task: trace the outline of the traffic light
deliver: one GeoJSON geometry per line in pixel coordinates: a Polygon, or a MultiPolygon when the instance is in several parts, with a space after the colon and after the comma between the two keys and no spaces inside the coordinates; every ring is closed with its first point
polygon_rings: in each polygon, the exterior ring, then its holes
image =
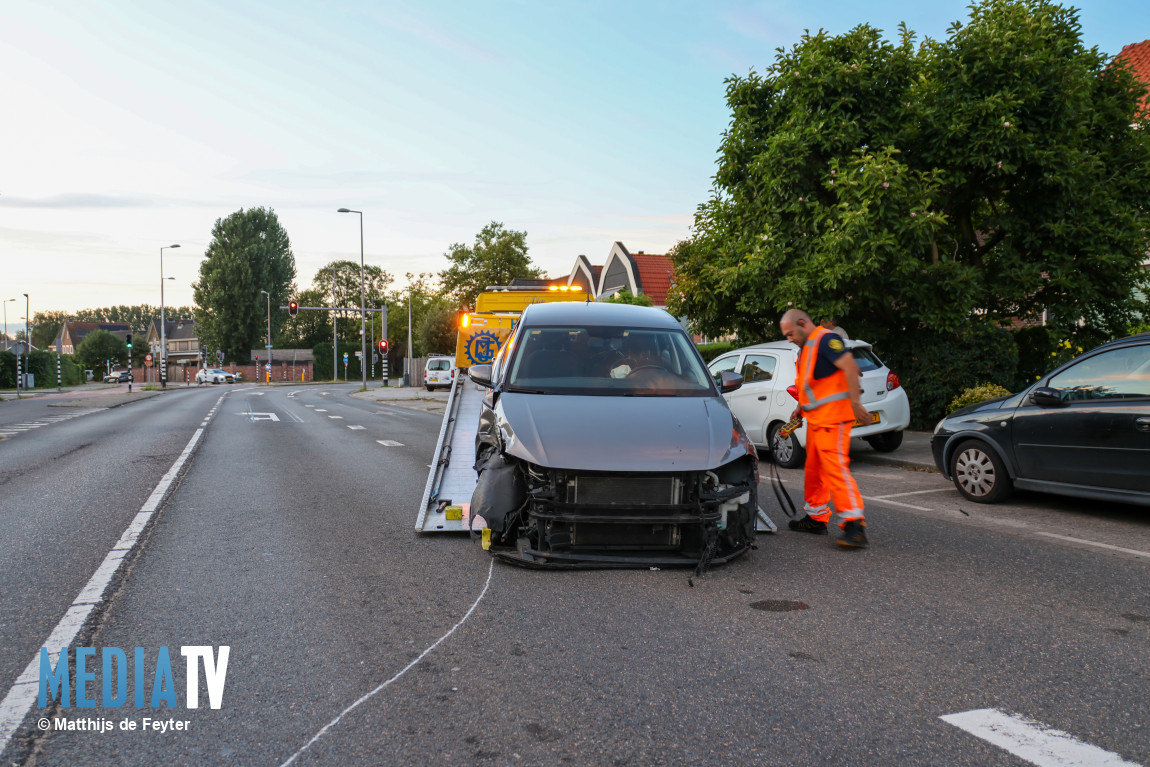
{"type": "Polygon", "coordinates": [[[299,307],[297,301],[291,300],[288,307],[290,317],[291,316],[297,316],[299,307]]]}
{"type": "Polygon", "coordinates": [[[132,333],[128,333],[126,336],[126,348],[129,349],[133,348],[132,339],[132,333]]]}
{"type": "Polygon", "coordinates": [[[386,354],[388,346],[388,341],[384,338],[380,338],[378,344],[379,342],[379,350],[381,354],[386,354]]]}

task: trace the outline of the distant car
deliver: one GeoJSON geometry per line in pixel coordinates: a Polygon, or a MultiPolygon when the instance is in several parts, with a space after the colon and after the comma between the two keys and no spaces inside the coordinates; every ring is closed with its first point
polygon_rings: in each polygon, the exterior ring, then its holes
{"type": "Polygon", "coordinates": [[[450,388],[456,373],[456,369],[454,365],[454,358],[443,356],[435,356],[428,359],[425,366],[425,385],[428,392],[437,387],[450,388]]]}
{"type": "Polygon", "coordinates": [[[226,383],[234,383],[234,375],[221,369],[200,369],[196,375],[196,382],[200,384],[207,383],[217,384],[226,383]]]}
{"type": "Polygon", "coordinates": [[[131,372],[127,370],[120,371],[114,371],[103,378],[103,382],[108,383],[126,383],[130,381],[131,377],[131,372]]]}
{"type": "Polygon", "coordinates": [[[1005,499],[1016,488],[1098,500],[1150,506],[1150,332],[1103,344],[1046,375],[1020,393],[962,408],[937,423],[931,443],[935,464],[966,499],[980,503],[994,503],[1005,499]]]}
{"type": "MultiPolygon", "coordinates": [[[[731,372],[743,376],[742,388],[723,394],[732,411],[745,429],[752,442],[759,446],[772,446],[778,465],[787,468],[802,466],[805,460],[805,424],[784,440],[777,437],[776,431],[788,421],[797,404],[797,391],[794,387],[799,348],[790,342],[780,341],[760,344],[728,352],[714,359],[708,367],[715,380],[723,372],[731,372]]],[[[871,423],[855,425],[850,436],[862,438],[879,452],[892,452],[901,445],[904,430],[910,423],[909,401],[897,375],[888,369],[874,353],[870,344],[859,340],[847,340],[847,344],[861,372],[861,402],[871,414],[871,423]]]]}

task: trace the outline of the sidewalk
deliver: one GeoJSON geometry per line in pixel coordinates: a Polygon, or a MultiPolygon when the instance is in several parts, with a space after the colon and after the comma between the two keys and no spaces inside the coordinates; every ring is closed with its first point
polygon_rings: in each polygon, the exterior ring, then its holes
{"type": "MultiPolygon", "coordinates": [[[[161,391],[143,391],[138,383],[133,386],[133,391],[129,394],[127,384],[112,385],[89,384],[68,388],[60,392],[53,389],[35,389],[29,392],[21,392],[20,401],[35,400],[47,402],[49,407],[87,407],[110,408],[149,398],[158,395],[161,391]]],[[[15,390],[0,392],[0,397],[6,401],[17,401],[15,390]]]]}
{"type": "Polygon", "coordinates": [[[357,391],[351,394],[352,397],[369,401],[382,403],[439,414],[444,414],[449,395],[449,391],[445,389],[438,389],[430,393],[421,387],[408,387],[394,386],[384,387],[377,385],[364,392],[357,391]]]}
{"type": "Polygon", "coordinates": [[[937,472],[930,446],[931,433],[906,430],[901,446],[893,452],[883,453],[875,450],[860,438],[851,439],[851,451],[850,456],[852,460],[863,463],[891,465],[910,469],[937,472]]]}

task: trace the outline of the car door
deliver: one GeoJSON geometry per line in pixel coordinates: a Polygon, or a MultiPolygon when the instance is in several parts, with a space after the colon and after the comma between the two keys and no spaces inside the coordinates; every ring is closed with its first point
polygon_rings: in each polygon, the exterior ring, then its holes
{"type": "Polygon", "coordinates": [[[775,354],[767,352],[755,352],[746,354],[738,371],[744,377],[744,382],[741,388],[728,394],[728,401],[732,411],[742,424],[752,442],[756,444],[766,444],[766,429],[771,420],[771,415],[775,400],[775,390],[778,383],[777,373],[779,368],[779,360],[775,354]]]}
{"type": "Polygon", "coordinates": [[[1020,476],[1024,478],[1071,484],[1146,492],[1150,491],[1150,399],[1150,343],[1107,350],[1086,358],[1050,378],[1044,385],[1059,392],[1060,404],[1046,407],[1025,400],[1016,410],[1013,421],[1013,443],[1020,476]]]}

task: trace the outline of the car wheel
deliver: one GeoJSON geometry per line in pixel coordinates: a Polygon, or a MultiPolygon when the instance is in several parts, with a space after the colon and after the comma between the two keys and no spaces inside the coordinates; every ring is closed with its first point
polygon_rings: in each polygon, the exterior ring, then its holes
{"type": "Polygon", "coordinates": [[[866,437],[864,439],[874,450],[885,453],[892,452],[898,448],[902,443],[903,439],[903,433],[900,429],[899,431],[886,432],[866,437]]]}
{"type": "Polygon", "coordinates": [[[427,384],[426,389],[428,392],[432,392],[434,387],[430,386],[432,385],[428,385],[427,384]]]}
{"type": "Polygon", "coordinates": [[[1005,499],[1012,491],[1012,483],[1002,459],[984,443],[976,440],[968,440],[958,445],[951,458],[950,467],[955,486],[963,496],[969,500],[980,503],[995,503],[1005,499]]]}
{"type": "Polygon", "coordinates": [[[768,443],[772,451],[776,464],[783,468],[796,468],[802,466],[805,460],[805,451],[799,443],[797,436],[793,433],[785,439],[780,438],[777,433],[783,424],[777,422],[770,427],[768,443]]]}

